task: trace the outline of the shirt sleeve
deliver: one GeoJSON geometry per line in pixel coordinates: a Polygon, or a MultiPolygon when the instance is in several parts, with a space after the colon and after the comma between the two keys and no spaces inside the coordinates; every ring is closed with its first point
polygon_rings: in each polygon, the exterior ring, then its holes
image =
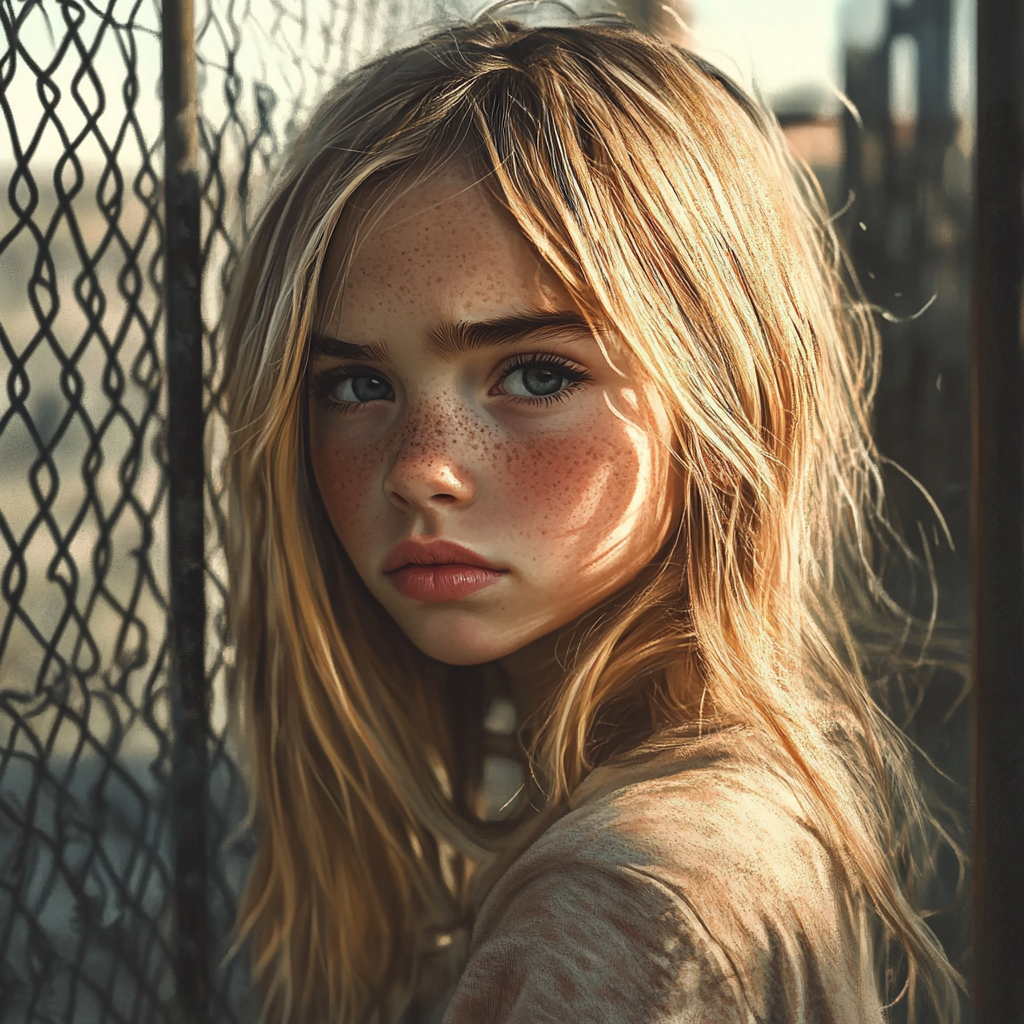
{"type": "Polygon", "coordinates": [[[468,958],[441,1024],[828,1024],[883,1024],[867,907],[859,894],[852,892],[784,785],[723,770],[702,769],[630,784],[590,798],[547,830],[503,875],[486,898],[475,925],[468,958]]]}
{"type": "Polygon", "coordinates": [[[486,938],[474,949],[443,1019],[443,1024],[563,1024],[577,1021],[592,1024],[737,1024],[751,1020],[743,1009],[732,966],[684,902],[655,879],[634,868],[568,862],[535,875],[512,896],[486,938]]]}

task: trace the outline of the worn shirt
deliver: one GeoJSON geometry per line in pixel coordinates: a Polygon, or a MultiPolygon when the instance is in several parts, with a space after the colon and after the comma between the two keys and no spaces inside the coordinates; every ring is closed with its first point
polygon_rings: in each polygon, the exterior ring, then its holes
{"type": "Polygon", "coordinates": [[[753,757],[742,730],[728,729],[714,736],[646,749],[594,772],[573,796],[568,809],[503,874],[488,895],[475,922],[467,963],[444,1013],[443,1024],[671,1024],[881,1024],[883,1017],[873,966],[868,917],[863,900],[853,894],[802,810],[795,789],[753,757]]]}

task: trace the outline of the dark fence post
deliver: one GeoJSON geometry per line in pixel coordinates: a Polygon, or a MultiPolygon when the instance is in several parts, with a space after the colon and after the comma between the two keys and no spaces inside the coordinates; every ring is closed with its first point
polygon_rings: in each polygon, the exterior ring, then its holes
{"type": "Polygon", "coordinates": [[[193,0],[163,0],[162,31],[165,162],[167,377],[168,410],[167,437],[170,549],[170,682],[173,718],[172,807],[174,854],[175,973],[182,1024],[205,1024],[208,1015],[210,985],[207,892],[207,689],[204,670],[205,624],[203,502],[204,489],[200,221],[200,198],[197,163],[197,91],[193,0]]]}
{"type": "Polygon", "coordinates": [[[1021,341],[1021,284],[1024,273],[1024,220],[1021,187],[1024,152],[1024,6],[1017,0],[978,0],[976,206],[973,288],[973,373],[974,437],[973,503],[975,747],[974,889],[975,899],[974,963],[976,1024],[1005,1024],[1024,1020],[1024,665],[1024,353],[1021,341]]]}

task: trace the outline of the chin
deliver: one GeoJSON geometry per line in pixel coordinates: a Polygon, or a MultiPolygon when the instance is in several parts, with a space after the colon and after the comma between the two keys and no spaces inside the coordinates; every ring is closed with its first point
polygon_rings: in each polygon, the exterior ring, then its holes
{"type": "Polygon", "coordinates": [[[457,666],[472,666],[497,660],[524,646],[530,638],[523,639],[504,624],[498,629],[482,623],[477,617],[463,613],[429,615],[424,623],[398,623],[408,637],[423,653],[440,662],[457,666]]]}

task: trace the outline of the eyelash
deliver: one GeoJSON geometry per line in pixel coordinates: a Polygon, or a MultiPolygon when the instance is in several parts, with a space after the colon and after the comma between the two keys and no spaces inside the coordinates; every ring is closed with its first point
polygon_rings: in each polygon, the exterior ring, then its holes
{"type": "Polygon", "coordinates": [[[593,377],[576,363],[563,357],[552,354],[533,354],[525,353],[514,356],[503,366],[498,375],[499,383],[503,381],[516,370],[528,367],[538,367],[557,370],[568,382],[564,388],[550,395],[529,397],[510,395],[506,395],[517,403],[529,406],[546,405],[562,401],[584,385],[593,381],[593,377]]]}
{"type": "MultiPolygon", "coordinates": [[[[529,367],[538,367],[558,370],[568,382],[564,388],[550,395],[529,397],[513,395],[505,395],[516,403],[529,406],[548,405],[560,402],[586,384],[593,381],[593,377],[579,365],[564,357],[552,354],[533,354],[525,353],[514,356],[502,367],[497,376],[499,384],[515,371],[529,367]]],[[[331,391],[342,381],[362,373],[387,379],[383,375],[369,367],[357,366],[338,366],[318,373],[312,377],[309,388],[311,397],[325,405],[329,411],[344,414],[355,412],[360,406],[368,403],[341,402],[330,397],[331,391]]]]}
{"type": "Polygon", "coordinates": [[[386,380],[385,375],[374,370],[370,367],[341,365],[317,373],[311,378],[309,392],[312,399],[322,404],[329,412],[343,414],[355,412],[360,406],[367,403],[356,403],[342,402],[330,397],[331,392],[342,380],[361,375],[379,377],[386,380]]]}

